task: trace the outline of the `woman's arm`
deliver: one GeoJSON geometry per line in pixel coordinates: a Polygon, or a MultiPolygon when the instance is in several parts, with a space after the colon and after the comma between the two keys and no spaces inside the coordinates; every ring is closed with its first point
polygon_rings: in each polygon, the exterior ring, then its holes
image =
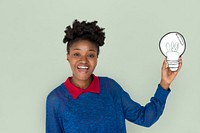
{"type": "Polygon", "coordinates": [[[161,77],[161,81],[154,96],[151,99],[149,103],[148,103],[144,106],[142,106],[131,99],[129,95],[125,92],[122,94],[121,99],[123,107],[125,118],[132,122],[142,126],[149,127],[157,121],[162,114],[164,109],[167,97],[170,91],[169,87],[172,82],[175,78],[180,70],[182,66],[182,59],[180,58],[179,62],[179,67],[177,71],[173,72],[167,67],[167,64],[166,59],[164,60],[162,68],[161,77]]]}
{"type": "Polygon", "coordinates": [[[47,97],[46,104],[46,133],[62,133],[61,126],[60,126],[58,117],[56,112],[58,111],[57,108],[59,103],[56,96],[55,95],[51,95],[51,94],[47,97]]]}
{"type": "Polygon", "coordinates": [[[130,121],[134,123],[145,127],[149,127],[155,123],[159,118],[162,114],[164,109],[167,97],[170,91],[170,89],[166,91],[167,90],[163,89],[159,84],[155,94],[154,95],[150,100],[151,101],[144,106],[142,106],[138,103],[132,100],[128,94],[129,93],[124,92],[121,97],[122,104],[125,118],[130,121]]]}

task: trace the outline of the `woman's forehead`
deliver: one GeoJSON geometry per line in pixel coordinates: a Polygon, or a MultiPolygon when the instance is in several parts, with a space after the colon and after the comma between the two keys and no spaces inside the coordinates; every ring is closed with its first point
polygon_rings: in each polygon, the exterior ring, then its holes
{"type": "Polygon", "coordinates": [[[71,46],[70,50],[76,50],[91,51],[97,51],[97,49],[94,43],[91,42],[86,40],[79,40],[81,41],[74,42],[71,46]]]}

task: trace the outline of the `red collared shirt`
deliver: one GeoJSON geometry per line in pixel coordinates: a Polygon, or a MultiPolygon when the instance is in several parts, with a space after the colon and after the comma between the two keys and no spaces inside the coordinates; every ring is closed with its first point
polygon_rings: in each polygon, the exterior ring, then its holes
{"type": "Polygon", "coordinates": [[[100,85],[99,78],[97,76],[93,75],[91,76],[93,76],[93,80],[89,86],[85,89],[80,89],[82,88],[77,87],[71,83],[71,81],[72,77],[68,77],[68,78],[64,83],[64,84],[66,88],[74,99],[76,100],[82,93],[92,92],[93,93],[98,93],[96,94],[100,93],[100,85]]]}

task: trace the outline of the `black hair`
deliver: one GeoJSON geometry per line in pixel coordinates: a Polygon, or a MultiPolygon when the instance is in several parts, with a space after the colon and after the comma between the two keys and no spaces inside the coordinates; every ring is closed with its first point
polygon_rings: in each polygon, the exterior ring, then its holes
{"type": "Polygon", "coordinates": [[[73,26],[67,26],[64,32],[65,32],[65,37],[64,35],[63,43],[67,43],[67,52],[69,53],[70,48],[73,43],[80,40],[87,40],[93,43],[97,48],[97,56],[99,53],[99,47],[103,46],[104,45],[105,35],[104,28],[100,28],[97,24],[97,21],[89,22],[84,21],[80,22],[77,20],[75,20],[72,25],[73,26]]]}

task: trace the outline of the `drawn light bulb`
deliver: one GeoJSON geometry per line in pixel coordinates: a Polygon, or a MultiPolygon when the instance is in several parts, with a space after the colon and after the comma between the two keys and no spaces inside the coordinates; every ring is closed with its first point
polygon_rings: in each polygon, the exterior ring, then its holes
{"type": "Polygon", "coordinates": [[[169,67],[171,71],[176,71],[178,69],[179,63],[179,57],[182,56],[185,51],[186,47],[186,43],[184,37],[180,33],[176,32],[170,32],[166,34],[160,39],[159,45],[160,49],[160,50],[165,57],[166,57],[168,66],[169,67]]]}

